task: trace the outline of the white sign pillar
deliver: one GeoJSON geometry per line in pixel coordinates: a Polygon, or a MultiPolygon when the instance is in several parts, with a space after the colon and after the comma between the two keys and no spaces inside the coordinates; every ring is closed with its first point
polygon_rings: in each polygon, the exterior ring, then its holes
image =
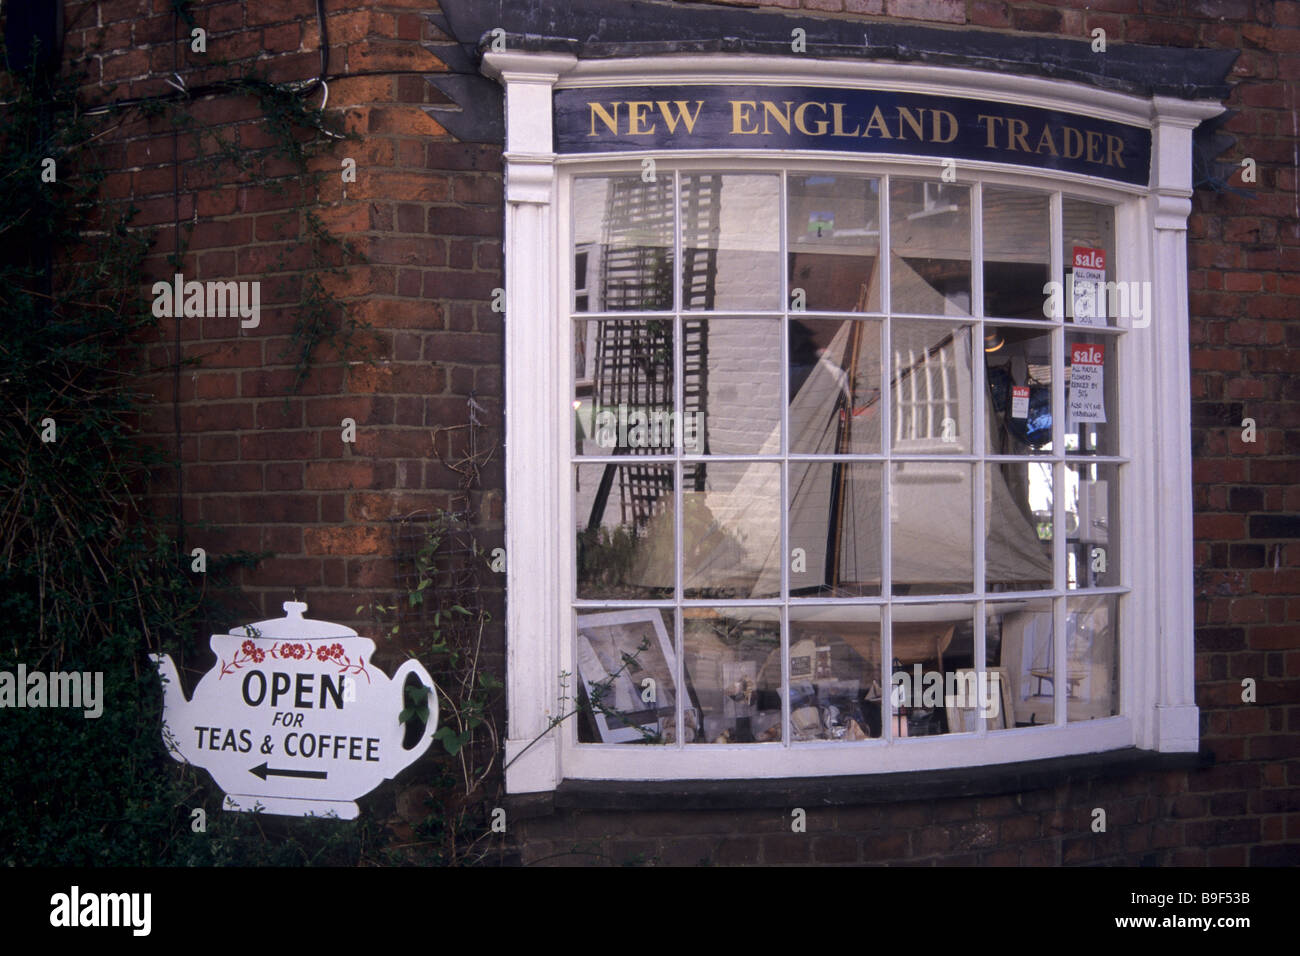
{"type": "Polygon", "coordinates": [[[563,415],[567,369],[535,358],[551,354],[564,319],[556,308],[554,278],[560,266],[555,235],[555,185],[552,122],[552,90],[560,75],[577,65],[575,56],[502,53],[486,53],[483,70],[505,85],[506,149],[505,153],[506,249],[528,250],[528,254],[505,257],[506,355],[535,357],[527,361],[507,361],[505,373],[506,468],[507,679],[508,733],[505,750],[507,791],[514,793],[554,790],[560,779],[558,743],[549,723],[558,705],[557,635],[567,631],[560,605],[552,599],[555,581],[566,579],[569,570],[561,565],[564,508],[557,489],[569,486],[554,479],[565,468],[567,421],[563,415]]]}
{"type": "MultiPolygon", "coordinates": [[[[1153,132],[1151,213],[1153,222],[1153,313],[1151,327],[1155,334],[1153,391],[1160,401],[1177,406],[1171,420],[1190,422],[1189,315],[1187,291],[1187,220],[1191,210],[1193,131],[1203,120],[1222,113],[1221,105],[1155,97],[1153,101],[1156,117],[1153,132]]],[[[1161,557],[1155,572],[1160,599],[1154,610],[1156,621],[1155,711],[1152,726],[1154,748],[1163,752],[1194,751],[1198,746],[1199,732],[1194,683],[1194,631],[1192,460],[1189,432],[1180,430],[1160,435],[1155,448],[1156,494],[1170,499],[1159,513],[1185,515],[1185,520],[1156,522],[1154,553],[1161,557]]]]}

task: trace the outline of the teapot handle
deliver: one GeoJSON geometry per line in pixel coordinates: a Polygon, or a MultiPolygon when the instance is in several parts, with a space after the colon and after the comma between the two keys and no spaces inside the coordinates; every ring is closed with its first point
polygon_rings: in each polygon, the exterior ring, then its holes
{"type": "Polygon", "coordinates": [[[422,756],[433,742],[433,734],[436,730],[439,713],[438,692],[431,676],[418,660],[411,658],[404,662],[397,670],[392,679],[392,685],[398,689],[399,710],[405,708],[404,688],[407,676],[413,671],[430,692],[428,700],[429,716],[422,738],[415,746],[408,750],[401,748],[401,738],[404,734],[404,724],[400,726],[403,732],[397,735],[395,744],[387,749],[384,764],[384,776],[391,779],[422,756]]]}

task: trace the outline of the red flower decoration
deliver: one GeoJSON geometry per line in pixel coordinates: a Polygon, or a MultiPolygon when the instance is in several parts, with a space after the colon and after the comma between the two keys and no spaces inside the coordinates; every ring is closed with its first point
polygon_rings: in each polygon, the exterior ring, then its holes
{"type": "Polygon", "coordinates": [[[254,643],[250,640],[246,640],[241,644],[241,649],[244,654],[250,656],[253,654],[255,647],[254,643]]]}
{"type": "Polygon", "coordinates": [[[265,659],[265,651],[255,647],[250,651],[253,662],[260,663],[265,659]]]}
{"type": "Polygon", "coordinates": [[[331,656],[331,653],[329,648],[323,646],[318,648],[316,654],[318,660],[323,662],[329,660],[331,656]]]}

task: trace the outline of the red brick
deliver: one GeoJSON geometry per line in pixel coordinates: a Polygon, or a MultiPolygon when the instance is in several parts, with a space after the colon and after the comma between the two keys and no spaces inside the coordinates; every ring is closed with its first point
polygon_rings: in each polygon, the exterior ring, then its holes
{"type": "Polygon", "coordinates": [[[332,527],[330,528],[309,528],[304,530],[304,547],[307,554],[355,555],[384,553],[387,541],[384,529],[364,527],[332,527]]]}
{"type": "Polygon", "coordinates": [[[308,489],[356,489],[377,487],[375,469],[372,464],[360,461],[319,461],[307,464],[304,475],[305,484],[308,489]]]}

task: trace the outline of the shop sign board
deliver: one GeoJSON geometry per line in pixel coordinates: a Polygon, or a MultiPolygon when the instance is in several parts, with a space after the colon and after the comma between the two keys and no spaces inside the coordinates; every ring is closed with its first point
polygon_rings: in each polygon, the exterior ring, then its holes
{"type": "Polygon", "coordinates": [[[190,700],[185,698],[174,663],[167,654],[152,657],[164,681],[163,740],[174,758],[206,769],[226,794],[223,809],[297,816],[333,814],[346,820],[358,816],[355,800],[418,759],[430,745],[437,722],[437,695],[427,671],[414,658],[403,663],[391,679],[373,664],[374,642],[339,624],[303,619],[306,603],[285,602],[286,618],[265,621],[210,638],[218,662],[201,678],[190,700]],[[407,676],[413,673],[428,690],[429,718],[422,739],[409,749],[402,747],[407,726],[399,721],[407,676]]]}
{"type": "Polygon", "coordinates": [[[978,160],[1078,173],[1146,187],[1150,172],[1151,132],[1146,128],[1069,112],[981,99],[897,91],[799,86],[667,84],[558,89],[554,94],[555,151],[560,154],[717,149],[807,150],[924,156],[945,160],[978,160]]]}

